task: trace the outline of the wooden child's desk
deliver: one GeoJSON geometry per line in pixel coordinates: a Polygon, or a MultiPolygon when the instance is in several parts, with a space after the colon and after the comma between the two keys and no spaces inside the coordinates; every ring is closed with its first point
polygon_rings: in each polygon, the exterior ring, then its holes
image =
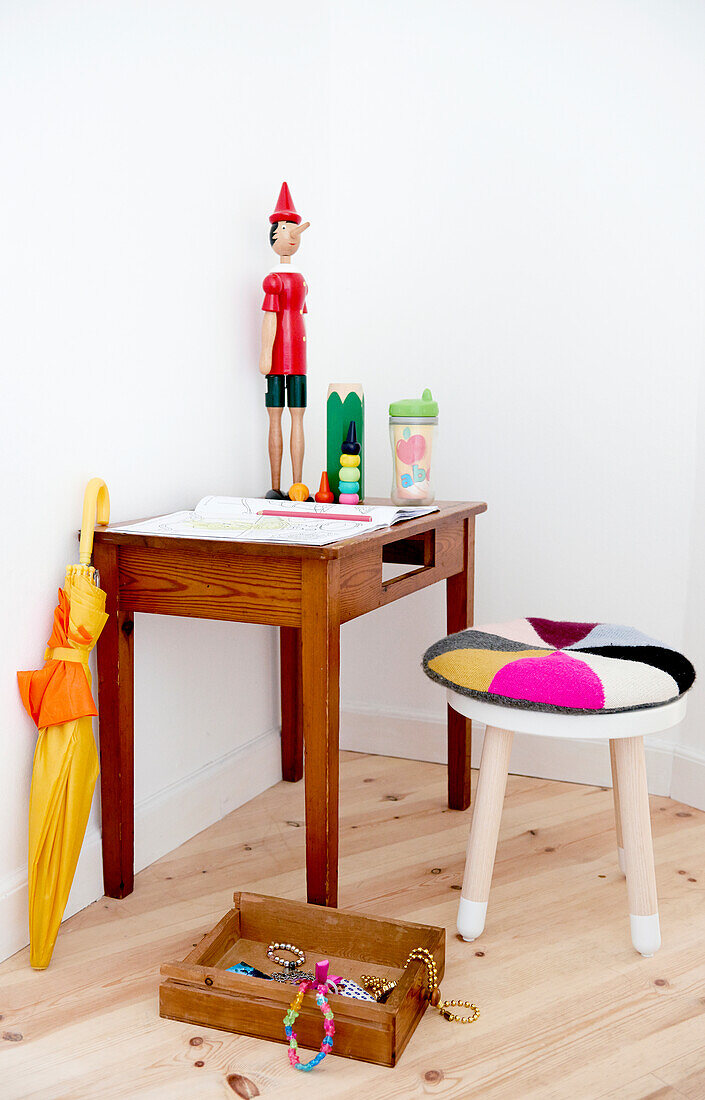
{"type": "MultiPolygon", "coordinates": [[[[105,895],[122,898],[133,891],[134,834],[133,675],[134,612],[144,612],[274,625],[280,628],[283,779],[294,782],[305,776],[307,900],[337,906],[338,860],[338,769],[340,625],[345,622],[441,580],[447,580],[447,632],[462,630],[472,623],[475,516],[487,510],[485,503],[440,503],[438,512],[323,547],[217,541],[141,535],[96,528],[93,556],[107,600],[108,620],[97,646],[100,733],[103,867],[105,895]],[[383,579],[383,563],[407,564],[410,570],[390,580],[383,579]]],[[[471,722],[448,710],[448,800],[450,808],[465,809],[470,801],[471,722]]]]}

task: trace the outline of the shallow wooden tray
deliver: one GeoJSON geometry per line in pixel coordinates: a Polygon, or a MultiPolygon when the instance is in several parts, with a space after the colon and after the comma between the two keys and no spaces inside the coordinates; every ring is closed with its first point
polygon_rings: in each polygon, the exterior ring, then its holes
{"type": "MultiPolygon", "coordinates": [[[[228,972],[226,968],[243,960],[268,974],[277,968],[266,956],[268,944],[274,941],[294,943],[306,952],[305,970],[314,970],[317,960],[330,959],[330,972],[360,981],[362,973],[389,975],[399,982],[384,1005],[331,994],[330,1002],[335,1018],[334,1054],[394,1067],[428,1005],[426,968],[416,961],[404,970],[403,965],[411,949],[425,946],[435,958],[440,982],[444,972],[445,936],[444,928],[373,918],[354,913],[250,893],[234,893],[234,906],[182,961],[162,965],[159,996],[160,1016],[286,1043],[283,1018],[296,993],[295,986],[228,972]]],[[[322,1018],[312,995],[307,995],[295,1025],[300,1046],[317,1051],[323,1038],[322,1018]]]]}

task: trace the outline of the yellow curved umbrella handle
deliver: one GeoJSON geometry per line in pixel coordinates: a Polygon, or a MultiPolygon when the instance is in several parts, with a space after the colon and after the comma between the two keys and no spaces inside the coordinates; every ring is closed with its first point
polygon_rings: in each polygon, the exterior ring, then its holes
{"type": "Polygon", "coordinates": [[[90,564],[92,553],[95,524],[108,525],[110,516],[110,504],[109,495],[106,483],[100,478],[91,478],[86,488],[84,495],[79,554],[80,564],[85,565],[90,564]]]}

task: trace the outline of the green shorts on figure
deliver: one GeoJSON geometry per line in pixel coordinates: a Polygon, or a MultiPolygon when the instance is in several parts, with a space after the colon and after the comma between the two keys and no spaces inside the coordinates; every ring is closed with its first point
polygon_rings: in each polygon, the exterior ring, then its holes
{"type": "Polygon", "coordinates": [[[271,374],[267,376],[267,387],[265,397],[265,407],[270,408],[283,408],[285,404],[290,408],[307,408],[307,398],[306,375],[293,375],[271,374]]]}

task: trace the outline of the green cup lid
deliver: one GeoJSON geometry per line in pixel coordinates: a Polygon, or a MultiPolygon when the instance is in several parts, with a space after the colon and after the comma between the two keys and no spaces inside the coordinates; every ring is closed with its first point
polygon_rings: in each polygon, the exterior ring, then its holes
{"type": "Polygon", "coordinates": [[[434,401],[430,389],[425,389],[421,398],[406,399],[394,402],[389,407],[389,415],[393,417],[438,417],[438,403],[434,401]]]}

